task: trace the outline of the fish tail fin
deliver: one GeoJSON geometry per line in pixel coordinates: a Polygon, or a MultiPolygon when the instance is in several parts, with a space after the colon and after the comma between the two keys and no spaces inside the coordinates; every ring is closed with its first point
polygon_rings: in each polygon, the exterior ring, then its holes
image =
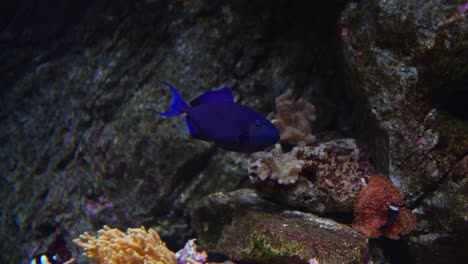
{"type": "Polygon", "coordinates": [[[153,111],[155,112],[162,116],[173,116],[181,114],[186,112],[187,108],[189,107],[188,105],[174,87],[169,83],[165,81],[160,81],[163,83],[169,86],[171,90],[172,94],[172,101],[171,101],[169,109],[165,112],[161,112],[153,111]]]}

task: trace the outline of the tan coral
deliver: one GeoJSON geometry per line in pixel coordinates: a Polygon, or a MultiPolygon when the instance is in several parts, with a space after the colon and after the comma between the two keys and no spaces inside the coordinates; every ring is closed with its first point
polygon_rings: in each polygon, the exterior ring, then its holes
{"type": "Polygon", "coordinates": [[[314,105],[302,99],[295,101],[291,98],[293,90],[289,89],[281,95],[276,98],[276,103],[277,115],[271,113],[268,117],[279,130],[281,135],[281,141],[289,143],[293,145],[303,146],[311,144],[315,141],[315,137],[312,133],[311,126],[311,122],[315,121],[316,117],[314,105]]]}
{"type": "Polygon", "coordinates": [[[276,181],[281,184],[291,184],[296,182],[302,169],[305,164],[304,160],[300,160],[296,157],[296,153],[293,151],[286,153],[282,153],[281,145],[277,144],[270,152],[258,152],[251,155],[249,163],[249,174],[252,179],[258,179],[262,181],[269,179],[273,181],[276,181]]]}
{"type": "Polygon", "coordinates": [[[138,228],[131,228],[127,229],[127,234],[118,229],[114,229],[104,225],[104,228],[98,231],[98,235],[95,237],[86,232],[77,239],[74,240],[75,243],[84,248],[85,252],[83,254],[98,263],[120,264],[127,263],[162,264],[177,264],[175,254],[166,247],[155,230],[151,229],[147,231],[144,227],[138,228]]]}

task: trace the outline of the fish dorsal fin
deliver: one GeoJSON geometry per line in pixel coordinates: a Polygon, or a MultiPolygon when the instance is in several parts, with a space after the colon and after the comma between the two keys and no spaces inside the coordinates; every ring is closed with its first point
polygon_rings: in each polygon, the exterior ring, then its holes
{"type": "Polygon", "coordinates": [[[192,101],[190,103],[191,106],[197,106],[203,104],[217,103],[226,102],[233,102],[233,95],[229,87],[225,86],[225,87],[215,90],[211,90],[204,93],[199,96],[192,101]]]}

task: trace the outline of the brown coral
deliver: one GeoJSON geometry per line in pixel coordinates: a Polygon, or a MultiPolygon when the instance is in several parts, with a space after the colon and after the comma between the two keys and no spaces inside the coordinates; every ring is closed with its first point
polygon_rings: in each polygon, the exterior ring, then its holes
{"type": "Polygon", "coordinates": [[[104,263],[121,264],[125,263],[170,264],[177,264],[176,258],[173,252],[166,247],[155,230],[151,229],[147,232],[144,227],[138,228],[128,228],[126,234],[118,229],[113,229],[105,225],[104,228],[98,231],[97,237],[92,236],[87,232],[83,234],[77,239],[74,242],[85,249],[84,255],[92,259],[98,263],[104,263]]]}
{"type": "Polygon", "coordinates": [[[268,151],[253,153],[250,159],[249,174],[257,188],[263,195],[295,207],[302,207],[318,213],[333,212],[352,212],[355,199],[360,189],[364,186],[366,181],[374,172],[373,168],[367,160],[366,155],[358,146],[354,139],[339,139],[312,145],[313,146],[294,147],[291,151],[283,153],[279,144],[268,151]],[[288,185],[287,189],[277,185],[288,185]]]}
{"type": "Polygon", "coordinates": [[[315,121],[316,117],[315,112],[315,106],[308,102],[302,99],[295,101],[291,99],[292,94],[292,90],[288,89],[286,92],[276,98],[276,103],[277,115],[271,113],[268,117],[279,130],[281,135],[280,141],[287,142],[293,145],[303,146],[311,144],[315,141],[315,137],[312,133],[311,128],[311,122],[315,121]]]}
{"type": "Polygon", "coordinates": [[[252,180],[256,179],[262,181],[269,179],[277,182],[281,184],[291,184],[296,182],[305,163],[303,160],[299,160],[296,156],[296,152],[292,151],[287,153],[283,153],[280,145],[276,144],[274,148],[267,152],[258,152],[251,155],[249,163],[249,174],[252,180]]]}
{"type": "Polygon", "coordinates": [[[399,235],[409,233],[415,227],[415,217],[408,208],[400,207],[398,215],[394,223],[388,227],[382,228],[387,221],[389,204],[393,202],[403,205],[403,195],[399,189],[386,177],[382,175],[376,175],[371,178],[369,183],[360,191],[354,207],[355,213],[352,227],[356,230],[368,237],[373,238],[383,236],[393,239],[399,239],[399,235]]]}

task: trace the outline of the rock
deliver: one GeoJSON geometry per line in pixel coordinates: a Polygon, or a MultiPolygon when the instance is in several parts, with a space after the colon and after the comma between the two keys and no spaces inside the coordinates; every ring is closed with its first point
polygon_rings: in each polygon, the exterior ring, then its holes
{"type": "Polygon", "coordinates": [[[360,263],[366,253],[367,239],[347,226],[328,219],[322,218],[312,214],[282,209],[257,196],[253,190],[241,189],[230,193],[215,193],[205,198],[199,206],[194,209],[192,217],[193,224],[199,235],[201,244],[209,251],[225,253],[233,260],[241,262],[270,263],[316,263],[356,263],[360,263]]]}
{"type": "Polygon", "coordinates": [[[445,5],[441,2],[436,2],[407,5],[403,2],[369,1],[369,5],[359,6],[353,3],[344,11],[341,23],[350,33],[343,40],[345,55],[352,70],[355,93],[362,101],[363,116],[368,115],[367,119],[362,119],[362,131],[373,139],[370,143],[373,152],[378,157],[377,164],[384,172],[388,172],[393,181],[401,187],[411,201],[415,201],[424,192],[434,188],[459,159],[463,157],[463,150],[467,150],[467,129],[462,119],[457,119],[458,114],[439,107],[434,98],[443,88],[448,93],[459,88],[451,84],[468,75],[468,70],[462,70],[464,63],[456,60],[438,60],[443,52],[446,57],[462,57],[466,49],[460,50],[465,45],[461,38],[467,33],[463,23],[467,18],[458,12],[451,13],[448,17],[442,16],[441,10],[458,10],[456,5],[445,5]],[[394,48],[396,44],[402,44],[411,40],[412,45],[407,45],[404,53],[394,48]],[[371,14],[378,20],[361,19],[365,14],[371,14]],[[436,61],[437,65],[427,65],[422,61],[436,61]],[[379,151],[387,147],[389,151],[379,151]],[[366,32],[373,32],[370,36],[366,32]],[[414,176],[407,177],[410,173],[414,176]]]}
{"type": "Polygon", "coordinates": [[[366,183],[375,170],[367,159],[366,153],[359,147],[354,139],[338,139],[318,143],[310,146],[294,147],[291,151],[283,153],[280,144],[268,151],[255,153],[251,156],[249,166],[249,174],[260,194],[265,197],[289,206],[302,208],[317,213],[349,213],[353,211],[353,204],[360,190],[366,183]]]}
{"type": "MultiPolygon", "coordinates": [[[[371,0],[359,3],[351,3],[342,14],[340,25],[343,51],[351,72],[353,93],[356,98],[356,108],[361,121],[358,127],[361,137],[370,146],[369,150],[378,170],[388,175],[394,184],[401,189],[410,208],[415,208],[418,215],[417,231],[421,237],[444,237],[444,239],[413,239],[418,242],[418,248],[410,258],[420,264],[422,259],[441,260],[435,255],[439,248],[451,248],[443,245],[443,241],[461,241],[467,225],[466,208],[462,209],[467,199],[466,182],[468,171],[460,162],[466,160],[468,148],[467,98],[468,92],[467,86],[468,72],[466,61],[468,54],[468,18],[459,8],[464,1],[449,2],[441,1],[389,1],[371,0]]],[[[448,255],[464,251],[453,247],[451,251],[441,251],[448,255]]],[[[460,247],[467,247],[460,243],[460,247]]]]}

